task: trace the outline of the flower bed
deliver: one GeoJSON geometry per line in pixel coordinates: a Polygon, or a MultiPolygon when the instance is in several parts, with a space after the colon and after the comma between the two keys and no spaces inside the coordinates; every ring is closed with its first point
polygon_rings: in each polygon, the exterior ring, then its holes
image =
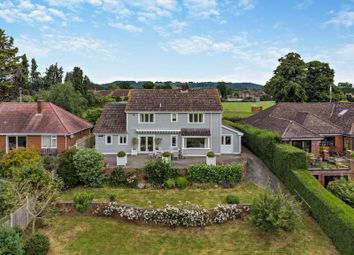
{"type": "MultiPolygon", "coordinates": [[[[96,202],[91,204],[90,208],[84,215],[95,215],[109,217],[118,217],[129,221],[151,223],[160,225],[190,227],[202,227],[213,224],[220,224],[241,218],[249,213],[249,205],[238,205],[234,204],[226,205],[219,205],[210,209],[204,209],[196,205],[193,205],[189,203],[181,204],[176,206],[166,205],[166,207],[157,209],[136,207],[120,204],[116,202],[96,202]]],[[[57,205],[61,210],[62,214],[72,215],[76,215],[78,214],[73,208],[72,202],[57,203],[57,205]]]]}

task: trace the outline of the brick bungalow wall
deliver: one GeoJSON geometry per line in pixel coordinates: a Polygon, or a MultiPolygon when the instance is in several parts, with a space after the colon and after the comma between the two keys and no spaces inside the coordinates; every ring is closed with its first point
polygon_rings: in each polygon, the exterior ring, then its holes
{"type": "Polygon", "coordinates": [[[319,155],[320,153],[320,141],[314,140],[315,141],[311,141],[311,152],[316,155],[319,155]]]}
{"type": "Polygon", "coordinates": [[[0,150],[4,152],[6,151],[6,136],[0,136],[0,150]]]}

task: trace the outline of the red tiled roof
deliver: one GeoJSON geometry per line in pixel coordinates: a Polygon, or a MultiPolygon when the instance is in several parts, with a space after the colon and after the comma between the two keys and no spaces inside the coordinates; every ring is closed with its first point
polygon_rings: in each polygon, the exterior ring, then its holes
{"type": "Polygon", "coordinates": [[[94,132],[100,134],[104,133],[108,134],[117,133],[126,133],[126,116],[125,111],[126,103],[109,103],[105,105],[102,113],[99,120],[94,132]]]}
{"type": "Polygon", "coordinates": [[[129,89],[118,89],[114,90],[99,90],[95,92],[97,94],[104,97],[128,97],[129,91],[129,89]]]}
{"type": "Polygon", "coordinates": [[[210,111],[213,112],[222,112],[222,107],[218,90],[214,89],[190,89],[186,91],[183,91],[179,89],[130,89],[128,104],[126,108],[126,112],[141,112],[145,111],[162,112],[199,112],[197,111],[206,112],[210,111]]]}
{"type": "Polygon", "coordinates": [[[42,113],[38,115],[37,108],[37,103],[2,102],[0,105],[0,134],[12,133],[35,134],[72,134],[84,130],[92,128],[92,125],[82,119],[59,107],[49,102],[42,102],[42,113]]]}

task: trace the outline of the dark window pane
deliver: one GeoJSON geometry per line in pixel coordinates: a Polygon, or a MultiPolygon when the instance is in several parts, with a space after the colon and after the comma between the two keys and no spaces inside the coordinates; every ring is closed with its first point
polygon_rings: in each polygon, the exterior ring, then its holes
{"type": "Polygon", "coordinates": [[[26,143],[27,145],[26,141],[26,137],[24,136],[19,136],[18,139],[18,147],[26,147],[26,143]]]}
{"type": "Polygon", "coordinates": [[[8,148],[9,150],[13,148],[16,148],[16,137],[8,137],[8,148]]]}

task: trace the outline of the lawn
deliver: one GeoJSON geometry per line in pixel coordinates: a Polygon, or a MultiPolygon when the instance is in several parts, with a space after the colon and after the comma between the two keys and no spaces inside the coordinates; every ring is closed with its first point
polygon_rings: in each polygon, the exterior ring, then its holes
{"type": "Polygon", "coordinates": [[[213,207],[224,202],[226,196],[231,193],[236,194],[240,199],[240,203],[251,203],[252,199],[260,190],[255,184],[248,182],[241,182],[231,189],[215,188],[205,189],[189,188],[182,190],[174,189],[170,190],[152,189],[140,189],[118,188],[109,187],[97,188],[87,188],[79,187],[62,192],[58,200],[64,201],[73,200],[74,195],[79,192],[85,191],[94,195],[94,200],[99,201],[109,201],[109,194],[115,194],[117,201],[124,204],[146,207],[146,206],[159,207],[165,206],[166,204],[175,205],[181,201],[183,202],[188,201],[194,204],[197,204],[206,208],[213,207]]]}
{"type": "Polygon", "coordinates": [[[262,106],[263,110],[273,105],[275,103],[271,101],[261,101],[259,102],[224,102],[222,103],[224,111],[223,112],[223,117],[244,118],[248,117],[252,115],[251,108],[251,106],[262,106]]]}
{"type": "Polygon", "coordinates": [[[305,215],[301,224],[293,233],[280,232],[276,234],[270,234],[259,231],[246,220],[239,220],[220,225],[214,225],[203,228],[171,228],[146,225],[139,225],[112,218],[90,217],[77,217],[61,216],[57,218],[53,226],[41,230],[49,236],[51,243],[51,254],[55,255],[68,254],[83,254],[87,255],[94,254],[106,255],[115,254],[242,254],[313,254],[332,255],[338,253],[330,241],[315,222],[310,217],[305,215]]]}

